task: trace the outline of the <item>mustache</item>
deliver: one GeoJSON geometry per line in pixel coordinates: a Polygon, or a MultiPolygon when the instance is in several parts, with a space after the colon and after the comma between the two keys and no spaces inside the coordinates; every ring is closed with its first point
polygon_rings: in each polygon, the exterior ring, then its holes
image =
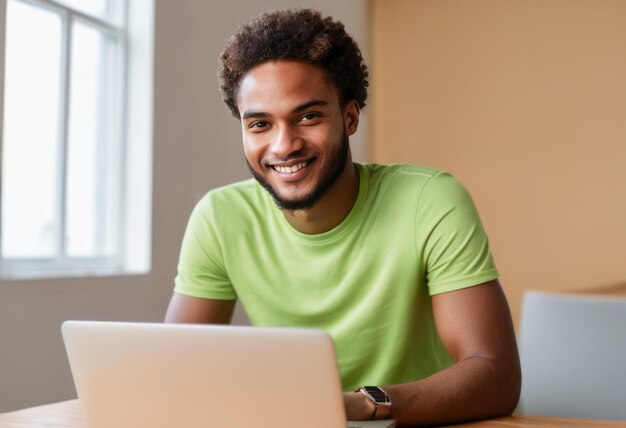
{"type": "Polygon", "coordinates": [[[282,157],[280,156],[274,156],[265,160],[264,163],[269,164],[273,163],[277,163],[288,162],[295,159],[300,159],[305,158],[304,152],[300,150],[292,153],[290,155],[282,157]]]}

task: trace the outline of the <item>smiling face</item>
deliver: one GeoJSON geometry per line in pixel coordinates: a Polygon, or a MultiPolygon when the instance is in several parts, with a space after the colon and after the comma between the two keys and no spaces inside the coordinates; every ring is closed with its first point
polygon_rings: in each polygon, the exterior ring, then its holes
{"type": "Polygon", "coordinates": [[[253,175],[271,194],[279,207],[288,210],[302,210],[311,208],[322,198],[335,190],[347,170],[353,167],[347,138],[357,130],[359,109],[355,101],[348,102],[342,109],[336,89],[326,78],[322,69],[316,66],[302,61],[279,60],[260,64],[250,70],[241,81],[237,99],[237,104],[241,117],[244,150],[249,169],[253,175]]]}

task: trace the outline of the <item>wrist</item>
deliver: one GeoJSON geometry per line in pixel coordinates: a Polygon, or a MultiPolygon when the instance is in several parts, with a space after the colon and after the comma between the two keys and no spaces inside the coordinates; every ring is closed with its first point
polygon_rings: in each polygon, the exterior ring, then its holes
{"type": "Polygon", "coordinates": [[[359,393],[365,397],[374,407],[374,411],[372,416],[370,419],[380,420],[390,418],[391,412],[391,399],[385,390],[377,386],[364,386],[357,389],[355,392],[359,393]]]}

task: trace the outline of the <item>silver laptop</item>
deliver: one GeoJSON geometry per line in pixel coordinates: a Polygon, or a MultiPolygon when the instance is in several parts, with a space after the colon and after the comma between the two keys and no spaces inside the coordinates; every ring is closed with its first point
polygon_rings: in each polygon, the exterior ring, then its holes
{"type": "MultiPolygon", "coordinates": [[[[86,428],[201,427],[240,428],[244,427],[303,428],[346,428],[346,422],[340,380],[331,338],[320,330],[174,324],[66,321],[61,328],[77,393],[84,412],[86,428]]],[[[364,427],[390,428],[396,426],[393,421],[347,422],[348,427],[364,427]]]]}

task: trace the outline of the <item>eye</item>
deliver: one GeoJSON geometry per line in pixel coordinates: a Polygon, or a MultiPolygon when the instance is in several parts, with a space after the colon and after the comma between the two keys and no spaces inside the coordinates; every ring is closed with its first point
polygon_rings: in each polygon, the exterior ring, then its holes
{"type": "Polygon", "coordinates": [[[301,117],[301,121],[310,121],[318,118],[322,116],[321,115],[317,113],[307,113],[301,117]]]}
{"type": "Polygon", "coordinates": [[[262,129],[265,128],[269,125],[268,122],[262,121],[258,121],[254,122],[247,126],[250,128],[258,128],[262,129]]]}

